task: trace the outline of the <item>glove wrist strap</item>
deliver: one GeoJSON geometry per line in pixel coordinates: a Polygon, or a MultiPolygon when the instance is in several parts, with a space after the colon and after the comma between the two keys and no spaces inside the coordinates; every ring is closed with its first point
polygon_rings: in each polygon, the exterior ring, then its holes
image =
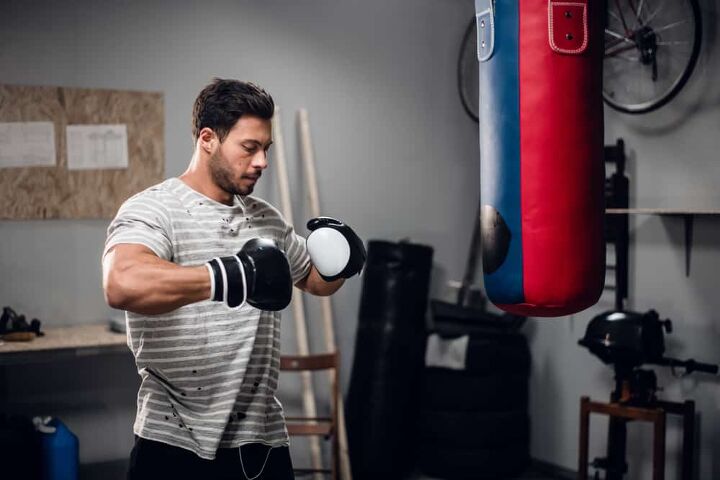
{"type": "Polygon", "coordinates": [[[246,294],[245,277],[245,273],[242,264],[237,256],[220,257],[220,266],[223,272],[226,286],[223,299],[229,307],[234,308],[241,306],[245,301],[246,294]]]}
{"type": "Polygon", "coordinates": [[[221,267],[220,259],[216,257],[206,264],[210,266],[212,271],[211,282],[213,286],[211,299],[214,301],[224,301],[225,297],[226,283],[224,276],[224,271],[221,267]]]}
{"type": "Polygon", "coordinates": [[[208,298],[210,300],[214,300],[215,296],[216,285],[215,278],[214,270],[213,269],[209,262],[205,264],[206,269],[208,270],[210,283],[210,294],[208,298]]]}

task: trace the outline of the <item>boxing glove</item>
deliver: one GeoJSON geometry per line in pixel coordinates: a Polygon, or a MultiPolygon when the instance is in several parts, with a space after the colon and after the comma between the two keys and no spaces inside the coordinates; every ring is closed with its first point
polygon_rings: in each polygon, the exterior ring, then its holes
{"type": "Polygon", "coordinates": [[[307,227],[311,232],[307,240],[307,247],[312,263],[325,281],[331,281],[341,278],[347,278],[360,273],[364,265],[367,254],[362,241],[349,226],[338,220],[330,217],[319,217],[308,220],[307,227]]]}
{"type": "Polygon", "coordinates": [[[231,308],[240,307],[246,302],[254,307],[263,310],[275,311],[284,309],[290,302],[292,294],[292,280],[289,264],[285,255],[272,240],[259,238],[255,238],[247,242],[236,255],[224,257],[217,257],[206,263],[211,277],[211,300],[225,302],[231,308]]]}

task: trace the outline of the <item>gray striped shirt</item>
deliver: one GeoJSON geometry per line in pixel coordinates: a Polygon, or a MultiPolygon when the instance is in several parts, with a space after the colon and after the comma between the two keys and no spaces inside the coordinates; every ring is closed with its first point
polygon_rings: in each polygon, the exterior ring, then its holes
{"type": "MultiPolygon", "coordinates": [[[[222,303],[207,300],[185,306],[162,315],[141,315],[126,311],[128,344],[134,355],[141,380],[137,403],[137,414],[133,430],[136,435],[190,450],[202,458],[213,459],[218,448],[236,447],[245,443],[258,442],[275,446],[288,444],[288,437],[281,405],[275,396],[279,373],[280,339],[280,313],[259,310],[246,304],[239,309],[231,309],[222,303]]],[[[250,239],[260,237],[273,239],[288,256],[294,283],[309,274],[310,264],[305,242],[271,205],[255,196],[236,197],[233,206],[221,204],[193,190],[178,178],[171,178],[132,197],[123,204],[108,229],[105,251],[118,243],[144,244],[161,258],[185,266],[198,266],[215,257],[234,254],[250,239]]]]}

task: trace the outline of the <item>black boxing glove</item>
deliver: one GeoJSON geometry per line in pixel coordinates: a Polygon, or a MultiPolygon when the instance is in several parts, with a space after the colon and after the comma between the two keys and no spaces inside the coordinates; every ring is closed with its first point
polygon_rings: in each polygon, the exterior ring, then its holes
{"type": "Polygon", "coordinates": [[[274,241],[268,239],[256,238],[248,241],[236,255],[224,257],[217,257],[206,263],[211,275],[211,300],[224,302],[231,308],[240,307],[246,302],[254,307],[263,310],[275,311],[284,309],[290,302],[292,295],[292,280],[289,264],[285,255],[276,245],[274,241]]]}
{"type": "Polygon", "coordinates": [[[330,217],[319,217],[308,220],[307,227],[311,232],[307,240],[307,248],[313,264],[325,281],[331,281],[341,278],[348,278],[361,272],[367,256],[365,248],[362,241],[349,226],[338,220],[330,217]]]}

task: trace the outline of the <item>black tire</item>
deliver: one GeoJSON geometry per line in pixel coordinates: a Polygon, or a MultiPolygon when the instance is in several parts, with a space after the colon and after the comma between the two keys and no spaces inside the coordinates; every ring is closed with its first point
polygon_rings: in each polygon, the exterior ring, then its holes
{"type": "Polygon", "coordinates": [[[456,449],[443,447],[433,444],[422,444],[419,451],[419,467],[423,474],[444,479],[494,480],[511,478],[523,472],[529,466],[529,450],[527,444],[519,444],[496,448],[456,449]]]}
{"type": "Polygon", "coordinates": [[[506,445],[529,444],[529,418],[526,411],[491,412],[453,412],[421,411],[419,417],[419,435],[421,443],[442,445],[446,447],[459,448],[498,448],[506,445]]]}
{"type": "Polygon", "coordinates": [[[528,404],[528,377],[524,374],[517,374],[476,376],[468,374],[467,372],[436,368],[426,368],[423,377],[421,392],[421,403],[426,410],[439,411],[468,412],[472,411],[485,412],[517,410],[526,411],[528,404]]]}
{"type": "MultiPolygon", "coordinates": [[[[468,342],[465,361],[465,371],[472,374],[483,375],[506,373],[515,373],[528,374],[531,366],[531,355],[525,335],[512,333],[485,333],[483,334],[470,334],[468,342]]],[[[439,335],[444,339],[457,339],[463,335],[439,335]]]]}
{"type": "Polygon", "coordinates": [[[527,375],[530,369],[531,360],[529,348],[525,336],[518,334],[503,334],[489,335],[471,335],[469,340],[466,358],[466,371],[475,374],[493,374],[506,373],[527,375]]]}

